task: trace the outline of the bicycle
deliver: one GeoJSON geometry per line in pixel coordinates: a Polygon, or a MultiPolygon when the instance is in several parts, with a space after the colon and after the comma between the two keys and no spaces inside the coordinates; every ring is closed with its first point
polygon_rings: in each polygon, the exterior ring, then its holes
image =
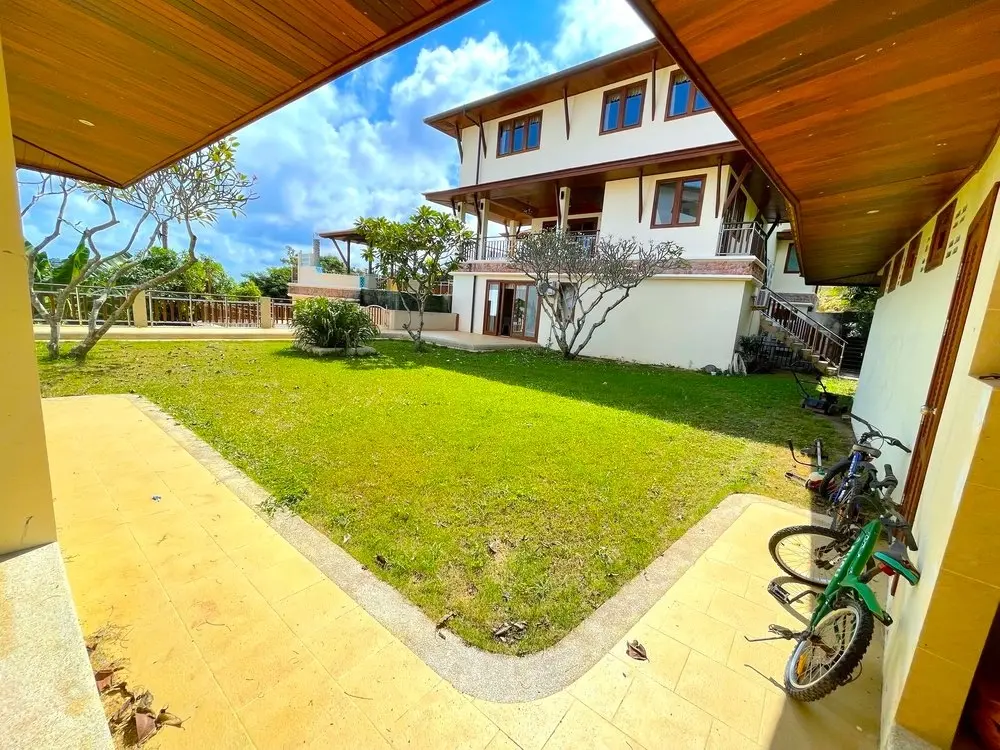
{"type": "Polygon", "coordinates": [[[872,461],[882,456],[880,447],[886,444],[896,447],[908,454],[912,451],[896,438],[884,434],[870,423],[856,414],[848,413],[850,418],[859,422],[868,428],[853,445],[850,454],[831,466],[826,472],[818,488],[818,494],[830,503],[833,529],[852,524],[862,525],[868,519],[862,517],[857,502],[848,502],[863,497],[877,478],[877,473],[872,461]],[[879,448],[870,444],[876,440],[881,440],[879,448]]]}
{"type": "Polygon", "coordinates": [[[825,587],[852,547],[863,527],[860,521],[862,516],[878,517],[883,514],[893,512],[892,494],[899,484],[889,464],[884,464],[884,480],[873,481],[874,468],[865,468],[864,496],[854,495],[848,499],[855,510],[847,522],[826,526],[815,524],[799,525],[783,528],[773,533],[768,542],[768,550],[775,563],[789,576],[818,587],[825,587]],[[865,513],[862,508],[866,505],[874,508],[875,512],[865,513]]]}
{"type": "MultiPolygon", "coordinates": [[[[917,547],[908,524],[892,510],[865,524],[826,587],[817,597],[817,605],[806,628],[798,633],[779,625],[770,625],[769,630],[775,637],[746,640],[753,642],[784,639],[798,641],[784,670],[784,691],[793,699],[805,702],[818,700],[851,681],[870,644],[876,619],[890,627],[893,618],[881,607],[869,583],[878,573],[903,577],[912,585],[918,585],[920,574],[908,557],[907,549],[916,551],[917,547]],[[893,540],[888,550],[875,552],[883,528],[887,532],[902,531],[906,541],[893,540]]],[[[769,593],[788,607],[810,591],[791,596],[776,580],[767,585],[769,593]]]]}

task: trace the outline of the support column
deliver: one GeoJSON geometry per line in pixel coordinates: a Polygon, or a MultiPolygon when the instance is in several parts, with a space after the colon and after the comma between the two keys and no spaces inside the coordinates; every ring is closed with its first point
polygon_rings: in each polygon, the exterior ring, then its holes
{"type": "Polygon", "coordinates": [[[260,311],[260,328],[267,329],[273,328],[273,316],[272,299],[269,297],[262,297],[259,299],[260,311]]]}
{"type": "Polygon", "coordinates": [[[31,311],[27,289],[27,266],[21,230],[12,132],[5,74],[0,43],[0,339],[4,344],[4,365],[0,370],[0,554],[55,541],[56,533],[33,334],[31,311]]]}
{"type": "Polygon", "coordinates": [[[558,230],[565,232],[568,228],[570,199],[570,187],[561,187],[559,190],[559,219],[558,230]]]}
{"type": "Polygon", "coordinates": [[[132,305],[132,315],[133,325],[137,328],[141,328],[148,327],[149,323],[148,318],[148,312],[146,291],[139,291],[132,305]]]}
{"type": "Polygon", "coordinates": [[[489,199],[482,198],[478,202],[478,216],[479,220],[478,225],[479,234],[478,241],[478,249],[477,258],[484,261],[487,257],[486,251],[487,247],[489,216],[489,199]]]}

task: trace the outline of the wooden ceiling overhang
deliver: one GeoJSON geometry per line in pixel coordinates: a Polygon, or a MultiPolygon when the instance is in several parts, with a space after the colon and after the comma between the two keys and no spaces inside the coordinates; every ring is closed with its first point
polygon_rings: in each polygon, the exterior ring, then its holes
{"type": "Polygon", "coordinates": [[[724,164],[732,164],[747,159],[745,151],[738,142],[732,142],[671,152],[531,175],[512,179],[425,193],[426,199],[439,205],[453,207],[464,201],[469,209],[474,211],[478,198],[489,198],[491,215],[519,221],[529,221],[534,218],[556,216],[559,192],[560,187],[570,187],[570,214],[600,213],[603,209],[604,187],[608,181],[631,179],[644,175],[650,176],[667,172],[701,169],[713,169],[724,164]]]}
{"type": "Polygon", "coordinates": [[[116,186],[127,185],[222,137],[306,93],[478,5],[484,0],[267,0],[8,0],[0,2],[0,23],[17,165],[116,186]]]}
{"type": "Polygon", "coordinates": [[[909,240],[981,164],[997,138],[1000,111],[1000,0],[906,0],[886,4],[867,0],[791,0],[766,7],[749,8],[743,0],[629,0],[677,62],[693,78],[728,125],[788,199],[807,283],[870,283],[889,256],[909,240]]]}
{"type": "Polygon", "coordinates": [[[601,88],[611,84],[672,66],[674,62],[657,40],[652,39],[499,93],[426,118],[425,123],[453,137],[463,128],[545,105],[584,92],[601,88]]]}

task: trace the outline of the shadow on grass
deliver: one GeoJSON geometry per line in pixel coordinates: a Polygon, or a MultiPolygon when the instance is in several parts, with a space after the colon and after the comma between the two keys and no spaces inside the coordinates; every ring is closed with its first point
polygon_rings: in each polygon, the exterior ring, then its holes
{"type": "Polygon", "coordinates": [[[559,354],[541,349],[518,349],[489,352],[469,352],[430,345],[416,353],[409,342],[381,340],[375,342],[381,356],[354,360],[338,359],[352,369],[409,369],[431,367],[595,404],[750,440],[784,445],[790,437],[798,445],[806,445],[821,437],[831,451],[846,450],[846,431],[833,420],[801,408],[801,393],[789,373],[740,377],[712,376],[701,372],[596,359],[564,360],[559,354]]]}

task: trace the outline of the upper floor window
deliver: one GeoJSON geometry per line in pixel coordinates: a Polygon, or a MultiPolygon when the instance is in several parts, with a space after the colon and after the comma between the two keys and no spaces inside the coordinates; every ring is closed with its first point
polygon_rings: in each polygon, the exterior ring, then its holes
{"type": "Polygon", "coordinates": [[[605,91],[603,101],[601,127],[600,131],[602,134],[641,126],[646,82],[644,80],[621,88],[605,91]]]}
{"type": "Polygon", "coordinates": [[[684,177],[658,181],[655,187],[653,212],[651,228],[686,226],[693,226],[699,223],[705,183],[705,175],[693,177],[684,177]]]}
{"type": "Polygon", "coordinates": [[[667,107],[667,119],[703,112],[711,109],[711,105],[686,74],[679,70],[672,72],[667,107]]]}
{"type": "Polygon", "coordinates": [[[787,249],[784,266],[784,273],[792,273],[799,274],[801,271],[796,247],[794,243],[790,243],[787,249]]]}
{"type": "Polygon", "coordinates": [[[500,122],[498,132],[497,156],[503,156],[533,150],[540,148],[542,113],[537,112],[500,122]]]}
{"type": "Polygon", "coordinates": [[[925,263],[924,272],[928,272],[941,265],[944,259],[949,236],[957,203],[953,201],[938,213],[933,232],[932,239],[927,259],[925,263]]]}

